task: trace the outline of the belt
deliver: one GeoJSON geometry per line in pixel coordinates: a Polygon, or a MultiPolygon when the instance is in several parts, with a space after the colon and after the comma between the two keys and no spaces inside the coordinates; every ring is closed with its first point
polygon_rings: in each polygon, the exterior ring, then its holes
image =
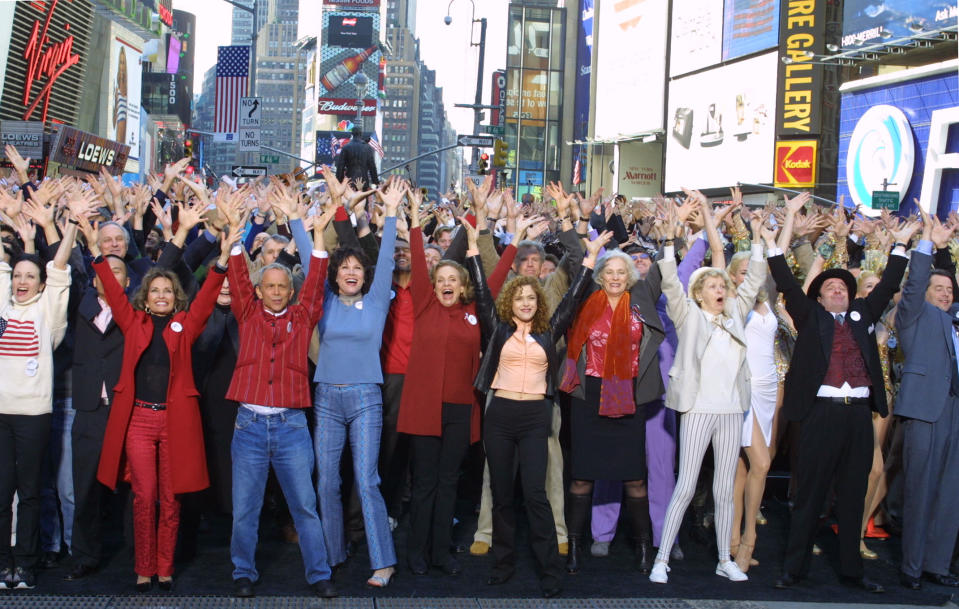
{"type": "Polygon", "coordinates": [[[852,405],[869,404],[869,397],[851,397],[847,396],[841,397],[822,397],[820,396],[816,399],[837,404],[852,405]]]}
{"type": "Polygon", "coordinates": [[[146,402],[139,400],[134,400],[134,406],[138,407],[152,410],[157,411],[162,411],[167,409],[167,404],[163,403],[154,403],[146,402]]]}

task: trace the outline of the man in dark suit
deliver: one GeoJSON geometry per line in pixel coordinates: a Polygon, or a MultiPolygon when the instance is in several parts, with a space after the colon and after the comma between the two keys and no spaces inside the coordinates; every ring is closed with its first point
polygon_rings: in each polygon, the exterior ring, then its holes
{"type": "Polygon", "coordinates": [[[366,188],[380,184],[375,163],[373,149],[362,138],[362,131],[358,126],[351,129],[352,139],[341,151],[336,160],[336,178],[341,181],[346,177],[352,181],[361,179],[366,188]]]}
{"type": "Polygon", "coordinates": [[[901,582],[906,588],[919,590],[921,577],[944,586],[959,587],[959,579],[950,574],[949,568],[959,523],[953,512],[959,500],[959,351],[959,305],[954,302],[953,279],[949,271],[932,268],[934,243],[946,243],[953,232],[923,212],[924,225],[920,242],[911,255],[910,270],[896,314],[896,326],[900,342],[906,357],[895,414],[902,418],[903,434],[904,503],[903,520],[901,582]]]}
{"type": "MultiPolygon", "coordinates": [[[[82,296],[71,324],[75,333],[72,385],[73,405],[76,411],[72,432],[73,460],[73,474],[75,505],[71,553],[75,564],[64,578],[69,581],[85,578],[97,569],[101,556],[101,498],[106,489],[95,479],[113,395],[113,388],[118,382],[122,365],[124,339],[121,331],[113,321],[111,310],[103,299],[103,287],[99,279],[94,278],[95,289],[88,288],[82,296]]],[[[127,265],[122,258],[108,255],[107,260],[119,284],[125,287],[129,282],[127,265]]]]}
{"type": "MultiPolygon", "coordinates": [[[[840,575],[842,583],[874,592],[883,592],[883,587],[864,578],[859,533],[873,451],[872,411],[887,417],[887,407],[874,327],[899,287],[907,262],[905,246],[919,226],[913,221],[895,232],[896,243],[879,283],[866,298],[854,298],[857,290],[855,278],[845,269],[828,269],[814,279],[805,294],[793,276],[781,251],[771,251],[768,263],[778,291],[785,293],[786,307],[799,333],[785,382],[783,412],[787,420],[801,422],[796,471],[797,488],[782,575],[775,586],[788,589],[807,574],[820,511],[834,477],[837,496],[836,511],[839,529],[840,575]]],[[[787,227],[799,207],[787,204],[787,227]]]]}

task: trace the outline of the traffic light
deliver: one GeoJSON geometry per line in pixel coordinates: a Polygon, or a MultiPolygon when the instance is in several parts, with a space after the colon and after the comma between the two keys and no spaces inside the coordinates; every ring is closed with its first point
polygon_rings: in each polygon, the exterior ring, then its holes
{"type": "Polygon", "coordinates": [[[488,171],[488,167],[489,155],[486,153],[482,153],[479,158],[478,165],[478,175],[487,175],[488,171]]]}
{"type": "Polygon", "coordinates": [[[496,139],[494,142],[494,154],[492,163],[494,167],[501,168],[507,165],[509,149],[508,144],[502,139],[496,139]]]}
{"type": "Polygon", "coordinates": [[[191,139],[184,139],[184,156],[193,158],[193,143],[191,139]]]}

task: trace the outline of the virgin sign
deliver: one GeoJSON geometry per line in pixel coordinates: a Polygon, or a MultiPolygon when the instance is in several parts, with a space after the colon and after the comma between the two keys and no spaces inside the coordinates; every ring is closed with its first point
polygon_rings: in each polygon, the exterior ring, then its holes
{"type": "MultiPolygon", "coordinates": [[[[22,102],[26,109],[23,115],[24,121],[30,117],[42,101],[43,105],[41,120],[46,123],[50,100],[54,85],[59,77],[80,61],[80,55],[73,52],[74,38],[72,34],[65,36],[61,42],[52,42],[49,35],[50,24],[59,0],[51,0],[44,21],[36,20],[22,56],[27,63],[22,102]],[[34,84],[40,85],[34,93],[34,84]]],[[[63,29],[68,32],[71,26],[66,22],[63,29]]]]}

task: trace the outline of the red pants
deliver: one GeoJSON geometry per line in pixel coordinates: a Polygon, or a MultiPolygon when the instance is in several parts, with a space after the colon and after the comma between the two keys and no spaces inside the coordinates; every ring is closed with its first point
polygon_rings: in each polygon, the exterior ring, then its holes
{"type": "Polygon", "coordinates": [[[167,411],[156,411],[134,406],[126,437],[125,451],[130,470],[132,490],[134,495],[133,508],[135,547],[135,570],[138,576],[150,577],[154,574],[165,577],[173,575],[173,563],[179,523],[180,505],[172,490],[170,459],[167,431],[167,411]],[[157,500],[160,508],[158,522],[156,515],[157,500]]]}

